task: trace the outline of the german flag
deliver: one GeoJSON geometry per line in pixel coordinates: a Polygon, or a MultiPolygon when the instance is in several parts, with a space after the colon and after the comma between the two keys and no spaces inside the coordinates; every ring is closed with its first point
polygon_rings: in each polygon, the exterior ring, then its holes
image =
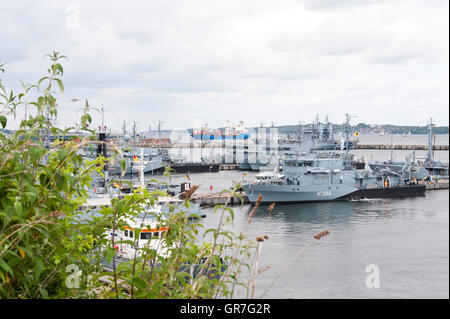
{"type": "Polygon", "coordinates": [[[113,186],[117,188],[122,189],[123,188],[118,182],[114,182],[113,186]]]}
{"type": "Polygon", "coordinates": [[[139,158],[134,154],[134,162],[139,162],[139,158]]]}
{"type": "Polygon", "coordinates": [[[189,180],[191,180],[189,176],[188,175],[184,176],[189,180]]]}

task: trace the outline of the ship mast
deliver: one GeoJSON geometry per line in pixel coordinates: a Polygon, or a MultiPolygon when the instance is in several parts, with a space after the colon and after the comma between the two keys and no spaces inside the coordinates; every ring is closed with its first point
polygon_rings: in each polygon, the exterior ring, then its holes
{"type": "Polygon", "coordinates": [[[303,133],[302,121],[297,122],[299,123],[299,128],[298,137],[299,145],[303,144],[302,143],[303,133]]]}
{"type": "Polygon", "coordinates": [[[102,106],[101,110],[102,114],[102,121],[101,128],[100,132],[106,133],[106,129],[104,127],[104,110],[102,106]]]}
{"type": "Polygon", "coordinates": [[[123,134],[122,136],[124,144],[125,144],[126,127],[126,123],[124,119],[122,129],[122,134],[123,134]]]}
{"type": "Polygon", "coordinates": [[[350,163],[349,154],[349,144],[350,126],[350,120],[352,116],[350,116],[347,112],[346,114],[345,131],[346,140],[345,138],[346,149],[346,157],[347,165],[351,164],[350,163]]]}
{"type": "Polygon", "coordinates": [[[160,154],[162,153],[161,144],[161,124],[164,122],[160,120],[158,120],[158,127],[157,125],[158,133],[158,153],[160,154]]]}
{"type": "Polygon", "coordinates": [[[390,161],[392,164],[393,160],[393,135],[391,132],[391,139],[390,150],[391,150],[390,154],[391,156],[390,161]]]}
{"type": "Polygon", "coordinates": [[[136,145],[136,123],[137,122],[133,121],[133,128],[132,132],[133,136],[133,145],[136,145]]]}
{"type": "Polygon", "coordinates": [[[432,122],[432,118],[431,117],[428,126],[429,131],[428,134],[428,148],[427,161],[432,161],[432,126],[433,126],[432,122]]]}

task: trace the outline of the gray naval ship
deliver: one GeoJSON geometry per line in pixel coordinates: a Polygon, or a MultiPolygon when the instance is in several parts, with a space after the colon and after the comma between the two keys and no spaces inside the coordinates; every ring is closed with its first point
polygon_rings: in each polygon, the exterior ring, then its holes
{"type": "Polygon", "coordinates": [[[433,147],[432,143],[433,135],[433,124],[431,118],[428,125],[428,147],[427,156],[424,158],[420,158],[416,157],[414,149],[405,159],[405,161],[394,161],[392,151],[390,160],[382,162],[369,162],[368,165],[374,171],[384,170],[389,169],[397,172],[401,172],[405,166],[411,171],[410,178],[421,180],[429,178],[438,179],[440,178],[449,179],[449,168],[448,163],[435,160],[433,154],[433,147]]]}
{"type": "MultiPolygon", "coordinates": [[[[356,200],[370,198],[401,197],[425,195],[426,186],[406,182],[409,173],[407,165],[400,173],[390,170],[380,170],[376,173],[366,170],[357,170],[352,164],[352,158],[347,149],[345,153],[335,152],[312,152],[305,154],[297,154],[283,160],[281,166],[277,167],[274,171],[261,173],[256,176],[254,181],[243,185],[246,193],[251,203],[255,203],[260,195],[262,195],[261,203],[289,203],[342,200],[356,200]]],[[[347,125],[350,119],[347,114],[347,125]]]]}
{"type": "MultiPolygon", "coordinates": [[[[261,140],[256,139],[254,145],[249,145],[243,150],[244,156],[237,163],[240,170],[249,170],[256,171],[271,170],[280,165],[283,157],[290,156],[294,154],[298,154],[315,150],[335,150],[348,148],[353,150],[360,139],[356,138],[348,139],[346,144],[342,135],[340,141],[333,139],[333,124],[328,122],[328,116],[324,123],[320,123],[318,115],[316,121],[312,123],[311,127],[304,128],[299,124],[298,136],[288,136],[282,139],[278,139],[276,146],[269,147],[272,143],[267,139],[263,142],[268,146],[262,149],[262,146],[258,145],[261,140]]],[[[267,134],[265,138],[270,138],[267,134]]],[[[360,165],[364,166],[364,162],[360,165]]]]}
{"type": "MultiPolygon", "coordinates": [[[[159,173],[164,171],[165,162],[163,160],[163,156],[153,149],[148,148],[144,150],[144,155],[145,166],[143,170],[144,173],[150,173],[154,174],[159,173]]],[[[125,174],[135,174],[140,172],[140,166],[138,163],[140,157],[141,157],[140,153],[133,149],[126,149],[122,154],[127,163],[126,168],[125,174]]],[[[109,173],[112,175],[116,175],[121,173],[120,165],[118,163],[109,166],[109,173]]]]}

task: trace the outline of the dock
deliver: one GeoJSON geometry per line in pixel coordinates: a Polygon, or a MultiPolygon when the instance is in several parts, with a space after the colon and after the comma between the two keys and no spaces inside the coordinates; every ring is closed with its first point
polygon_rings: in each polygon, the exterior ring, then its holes
{"type": "MultiPolygon", "coordinates": [[[[168,139],[163,139],[165,140],[158,144],[150,143],[143,141],[137,142],[133,147],[144,148],[163,148],[167,149],[172,148],[214,148],[219,149],[232,148],[238,146],[243,146],[247,145],[246,142],[240,141],[237,142],[233,140],[231,141],[218,140],[206,141],[195,141],[188,143],[172,142],[168,139]]],[[[394,150],[428,150],[428,145],[424,144],[365,144],[357,143],[353,149],[385,150],[389,150],[392,148],[394,150]]],[[[449,145],[432,145],[432,150],[443,151],[449,151],[449,145]]],[[[111,146],[107,145],[107,151],[112,151],[111,146]]],[[[266,145],[270,148],[274,147],[276,145],[266,145]]],[[[116,139],[115,144],[121,144],[116,139]]]]}
{"type": "Polygon", "coordinates": [[[246,204],[250,203],[247,195],[243,191],[240,196],[242,197],[242,202],[239,197],[234,197],[229,193],[214,193],[194,194],[191,199],[194,203],[198,203],[201,207],[210,206],[220,205],[224,205],[228,202],[227,206],[246,204]]]}
{"type": "Polygon", "coordinates": [[[439,180],[429,184],[422,181],[419,182],[419,184],[425,184],[427,190],[434,190],[445,189],[449,189],[449,180],[447,179],[445,180],[439,180]]]}
{"type": "MultiPolygon", "coordinates": [[[[395,150],[428,150],[428,146],[426,145],[395,145],[375,144],[356,144],[354,149],[368,149],[389,150],[391,149],[395,150]]],[[[441,150],[445,151],[445,150],[449,151],[449,146],[447,145],[435,145],[431,148],[434,150],[441,150]]]]}

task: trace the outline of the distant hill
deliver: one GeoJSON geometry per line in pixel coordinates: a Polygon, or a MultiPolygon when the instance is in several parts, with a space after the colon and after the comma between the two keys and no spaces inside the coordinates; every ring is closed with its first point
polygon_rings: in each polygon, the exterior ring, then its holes
{"type": "MultiPolygon", "coordinates": [[[[360,133],[366,133],[377,132],[382,130],[386,133],[399,134],[407,133],[411,132],[411,134],[428,134],[428,126],[404,126],[388,124],[385,124],[374,127],[370,125],[363,123],[359,123],[359,124],[352,126],[352,130],[356,131],[360,133]]],[[[281,134],[297,134],[299,129],[299,125],[286,125],[282,126],[275,126],[281,134]]],[[[437,134],[449,134],[449,126],[433,126],[433,132],[437,134]]],[[[333,124],[333,132],[339,132],[344,130],[344,124],[333,124]]],[[[312,124],[305,124],[302,128],[310,128],[312,124]]]]}

